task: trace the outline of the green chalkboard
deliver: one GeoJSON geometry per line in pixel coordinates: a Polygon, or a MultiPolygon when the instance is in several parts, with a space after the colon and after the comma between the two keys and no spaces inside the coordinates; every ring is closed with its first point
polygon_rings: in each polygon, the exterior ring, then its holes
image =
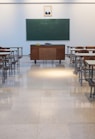
{"type": "Polygon", "coordinates": [[[26,19],[26,40],[30,40],[28,41],[33,40],[69,40],[70,38],[70,20],[68,19],[26,19]]]}

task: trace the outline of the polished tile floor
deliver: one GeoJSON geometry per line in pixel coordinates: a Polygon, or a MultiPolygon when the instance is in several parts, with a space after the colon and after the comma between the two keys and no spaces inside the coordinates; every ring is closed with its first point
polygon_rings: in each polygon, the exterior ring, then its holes
{"type": "Polygon", "coordinates": [[[78,75],[73,74],[74,68],[72,64],[71,65],[68,57],[60,64],[56,61],[37,61],[37,64],[30,60],[28,56],[24,56],[21,60],[20,64],[20,68],[16,69],[15,76],[14,74],[8,77],[5,84],[0,83],[0,139],[95,139],[95,101],[90,99],[89,98],[89,93],[90,89],[86,81],[83,82],[83,86],[80,86],[78,79],[78,75]]]}

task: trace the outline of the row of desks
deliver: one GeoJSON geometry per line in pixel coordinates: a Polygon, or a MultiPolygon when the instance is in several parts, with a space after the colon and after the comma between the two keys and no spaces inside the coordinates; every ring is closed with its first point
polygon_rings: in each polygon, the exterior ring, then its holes
{"type": "Polygon", "coordinates": [[[15,71],[15,66],[16,64],[19,65],[19,61],[22,56],[23,56],[22,47],[12,47],[10,48],[0,48],[0,68],[2,72],[2,82],[6,82],[5,81],[7,77],[7,73],[8,69],[10,71],[12,71],[13,68],[15,71]]]}
{"type": "Polygon", "coordinates": [[[7,78],[7,71],[12,71],[12,63],[14,60],[13,54],[12,51],[4,51],[6,52],[1,51],[0,54],[0,69],[1,73],[2,83],[5,83],[5,81],[7,78]]]}
{"type": "MultiPolygon", "coordinates": [[[[94,82],[95,78],[95,74],[94,76],[95,70],[94,72],[95,68],[94,70],[95,64],[95,53],[90,53],[92,52],[88,53],[74,53],[73,57],[74,59],[74,64],[73,62],[74,66],[74,73],[77,74],[78,72],[79,77],[78,75],[79,79],[79,82],[82,87],[83,84],[83,80],[89,81],[89,79],[93,80],[94,82]]],[[[90,92],[90,97],[93,96],[94,93],[95,95],[95,86],[93,86],[94,88],[94,92],[93,93],[92,95],[90,92]]],[[[91,87],[91,92],[92,90],[92,86],[91,87]]]]}

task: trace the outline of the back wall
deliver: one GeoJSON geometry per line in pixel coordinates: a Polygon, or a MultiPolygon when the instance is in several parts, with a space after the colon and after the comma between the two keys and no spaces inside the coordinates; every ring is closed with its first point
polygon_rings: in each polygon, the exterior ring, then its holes
{"type": "Polygon", "coordinates": [[[90,1],[85,1],[77,0],[75,3],[75,0],[72,0],[73,3],[70,2],[65,0],[64,2],[60,1],[58,2],[60,3],[55,3],[58,1],[52,1],[52,3],[49,3],[49,0],[47,4],[42,1],[38,3],[37,0],[36,1],[34,4],[33,1],[29,1],[29,3],[25,3],[25,0],[20,1],[21,3],[17,3],[15,2],[19,2],[19,0],[14,2],[14,4],[12,0],[7,1],[0,0],[0,46],[7,47],[23,46],[23,51],[24,55],[28,55],[30,52],[30,44],[34,44],[38,43],[42,44],[46,43],[59,44],[65,44],[66,46],[71,45],[95,45],[95,5],[94,0],[90,1]],[[52,19],[69,18],[70,20],[70,40],[66,41],[26,41],[26,22],[25,22],[27,18],[33,19],[31,18],[46,19],[52,19]],[[50,17],[45,17],[44,14],[44,6],[48,6],[46,5],[52,6],[52,16],[50,17]]]}

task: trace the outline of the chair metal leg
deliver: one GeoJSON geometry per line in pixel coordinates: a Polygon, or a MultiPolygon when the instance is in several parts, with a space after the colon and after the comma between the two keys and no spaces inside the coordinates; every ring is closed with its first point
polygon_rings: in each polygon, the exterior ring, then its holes
{"type": "Polygon", "coordinates": [[[92,96],[92,85],[91,87],[90,94],[90,99],[92,96]]]}
{"type": "Polygon", "coordinates": [[[95,95],[95,87],[94,87],[93,98],[95,95]]]}

